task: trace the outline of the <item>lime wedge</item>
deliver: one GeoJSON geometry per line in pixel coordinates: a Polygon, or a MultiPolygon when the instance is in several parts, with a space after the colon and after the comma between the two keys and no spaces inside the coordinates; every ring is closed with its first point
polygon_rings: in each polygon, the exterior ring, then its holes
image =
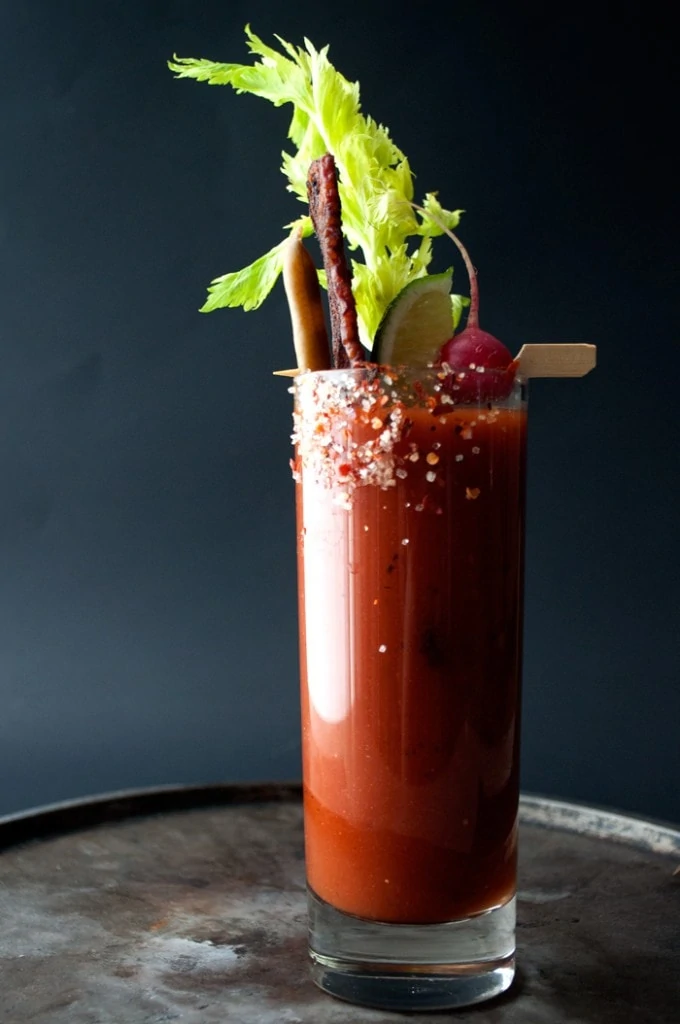
{"type": "Polygon", "coordinates": [[[452,272],[426,276],[416,279],[405,286],[387,309],[377,330],[372,353],[372,361],[386,364],[422,367],[435,360],[442,346],[454,334],[453,315],[451,298],[452,272]]]}

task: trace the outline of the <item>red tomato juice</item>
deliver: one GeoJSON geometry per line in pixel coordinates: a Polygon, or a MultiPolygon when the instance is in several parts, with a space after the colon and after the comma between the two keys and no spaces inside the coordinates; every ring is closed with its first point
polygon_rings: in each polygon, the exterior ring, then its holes
{"type": "Polygon", "coordinates": [[[526,411],[521,401],[473,406],[442,405],[436,397],[410,404],[380,383],[368,396],[335,404],[327,393],[313,414],[303,408],[298,421],[296,469],[306,874],[313,893],[341,911],[376,921],[425,924],[456,920],[505,903],[515,892],[517,834],[526,426],[526,411]]]}

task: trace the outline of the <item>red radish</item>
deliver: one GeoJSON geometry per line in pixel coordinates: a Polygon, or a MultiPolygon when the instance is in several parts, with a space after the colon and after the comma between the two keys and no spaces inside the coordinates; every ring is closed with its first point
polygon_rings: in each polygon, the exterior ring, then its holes
{"type": "Polygon", "coordinates": [[[477,276],[466,248],[452,232],[447,232],[461,252],[468,272],[470,285],[470,305],[466,326],[463,331],[449,339],[441,348],[438,359],[438,364],[444,364],[453,371],[445,385],[459,401],[489,401],[507,397],[512,387],[515,373],[515,367],[511,353],[499,340],[479,327],[479,298],[477,276]]]}

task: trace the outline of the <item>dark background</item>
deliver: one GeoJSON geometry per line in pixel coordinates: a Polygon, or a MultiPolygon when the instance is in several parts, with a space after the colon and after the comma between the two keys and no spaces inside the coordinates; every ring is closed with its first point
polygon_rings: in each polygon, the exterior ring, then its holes
{"type": "Polygon", "coordinates": [[[468,210],[460,231],[480,269],[483,323],[515,351],[523,342],[585,340],[599,345],[599,369],[582,382],[541,381],[533,387],[527,564],[524,787],[679,821],[678,552],[678,347],[676,178],[671,155],[678,95],[670,92],[672,32],[651,4],[612,4],[607,24],[572,6],[535,16],[525,4],[390,5],[251,2],[25,2],[0,5],[0,617],[0,812],[97,791],[159,783],[295,777],[299,768],[293,497],[288,465],[290,395],[269,370],[291,362],[287,312],[280,287],[260,312],[196,313],[210,278],[248,262],[283,237],[279,228],[298,213],[278,169],[290,111],[222,89],[173,80],[164,63],[171,53],[245,62],[243,27],[247,20],[261,36],[331,43],[331,58],[348,77],[361,79],[364,108],[389,126],[418,174],[418,190],[439,189],[444,204],[468,210]]]}

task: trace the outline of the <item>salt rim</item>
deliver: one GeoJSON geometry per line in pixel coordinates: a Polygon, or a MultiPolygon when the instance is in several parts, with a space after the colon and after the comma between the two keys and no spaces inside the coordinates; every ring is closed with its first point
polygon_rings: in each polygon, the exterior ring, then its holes
{"type": "MultiPolygon", "coordinates": [[[[411,410],[417,407],[429,413],[437,423],[446,424],[451,413],[468,405],[452,399],[442,385],[447,375],[443,368],[430,368],[427,373],[396,369],[374,364],[365,364],[360,368],[300,373],[290,391],[296,396],[292,441],[296,449],[296,459],[290,461],[294,479],[299,483],[302,469],[318,484],[331,491],[333,503],[349,511],[353,506],[353,496],[357,487],[372,486],[387,490],[408,476],[410,465],[423,460],[424,482],[431,486],[440,475],[439,441],[433,441],[431,450],[426,452],[408,441],[411,410]]],[[[455,430],[463,440],[472,440],[477,420],[494,420],[498,414],[498,403],[484,402],[485,408],[469,406],[470,420],[456,425],[455,430]]],[[[457,463],[464,459],[459,452],[454,458],[457,463]]],[[[421,511],[425,506],[416,504],[415,511],[421,511]]],[[[471,451],[477,455],[480,449],[475,445],[471,451]]],[[[473,499],[478,495],[465,495],[473,499]]]]}
{"type": "MultiPolygon", "coordinates": [[[[299,463],[324,485],[337,491],[333,501],[348,509],[352,507],[351,498],[357,486],[371,485],[386,489],[396,485],[396,470],[395,445],[401,439],[405,421],[406,395],[400,397],[395,378],[388,373],[368,373],[364,377],[353,373],[306,374],[300,376],[295,384],[296,402],[292,440],[296,448],[299,463]],[[367,437],[363,441],[351,440],[355,427],[367,437]]],[[[301,479],[297,465],[293,469],[294,479],[301,479]]]]}

